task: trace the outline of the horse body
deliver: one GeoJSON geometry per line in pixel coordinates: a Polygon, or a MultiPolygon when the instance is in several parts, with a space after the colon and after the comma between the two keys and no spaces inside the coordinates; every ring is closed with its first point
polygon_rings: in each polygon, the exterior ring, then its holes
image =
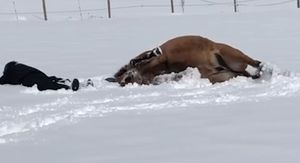
{"type": "Polygon", "coordinates": [[[249,74],[246,70],[248,65],[259,68],[260,62],[252,59],[237,49],[225,44],[214,42],[206,38],[199,36],[181,36],[167,41],[157,48],[151,51],[146,51],[141,54],[130,61],[130,63],[121,68],[115,75],[116,81],[122,85],[122,86],[128,83],[151,84],[155,76],[175,72],[180,72],[189,67],[197,68],[201,74],[201,78],[208,78],[211,83],[222,82],[237,76],[243,76],[256,78],[257,76],[249,74]]]}
{"type": "Polygon", "coordinates": [[[168,66],[173,69],[180,68],[180,72],[184,70],[188,67],[193,67],[198,68],[201,74],[201,77],[206,78],[211,73],[216,73],[215,67],[218,67],[218,62],[214,55],[220,52],[212,41],[202,37],[196,36],[182,36],[184,37],[179,37],[168,41],[160,46],[163,52],[162,56],[167,56],[163,58],[168,66]]]}

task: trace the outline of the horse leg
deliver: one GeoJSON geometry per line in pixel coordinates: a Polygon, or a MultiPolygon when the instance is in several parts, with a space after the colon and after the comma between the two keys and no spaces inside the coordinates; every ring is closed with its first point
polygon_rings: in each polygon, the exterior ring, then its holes
{"type": "Polygon", "coordinates": [[[240,55],[236,56],[232,55],[233,58],[225,58],[227,57],[221,54],[215,54],[217,60],[219,64],[219,65],[232,72],[239,76],[251,77],[252,79],[256,79],[260,77],[260,73],[262,68],[261,62],[253,59],[241,53],[240,55]]]}
{"type": "Polygon", "coordinates": [[[226,81],[233,78],[237,76],[236,74],[228,70],[223,70],[212,74],[207,77],[212,84],[213,84],[226,81]]]}

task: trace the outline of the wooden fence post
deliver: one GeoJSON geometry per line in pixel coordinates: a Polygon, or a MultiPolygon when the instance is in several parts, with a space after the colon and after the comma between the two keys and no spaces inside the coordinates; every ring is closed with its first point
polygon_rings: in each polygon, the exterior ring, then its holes
{"type": "Polygon", "coordinates": [[[16,8],[16,4],[14,0],[13,3],[13,5],[15,14],[16,16],[16,20],[19,21],[19,18],[18,13],[16,8]]]}
{"type": "Polygon", "coordinates": [[[111,18],[111,7],[110,0],[107,0],[108,12],[108,17],[111,18]]]}
{"type": "Polygon", "coordinates": [[[185,8],[185,0],[181,0],[182,13],[183,12],[184,14],[185,8]]]}
{"type": "Polygon", "coordinates": [[[44,20],[47,21],[48,20],[47,16],[46,5],[45,0],[42,0],[43,6],[44,20]]]}
{"type": "Polygon", "coordinates": [[[83,21],[83,16],[81,6],[80,0],[77,0],[79,10],[80,14],[81,21],[82,19],[83,21]]]}
{"type": "Polygon", "coordinates": [[[234,12],[237,12],[237,0],[234,0],[234,12]]]}
{"type": "Polygon", "coordinates": [[[174,13],[174,4],[173,0],[171,0],[171,12],[174,13]]]}

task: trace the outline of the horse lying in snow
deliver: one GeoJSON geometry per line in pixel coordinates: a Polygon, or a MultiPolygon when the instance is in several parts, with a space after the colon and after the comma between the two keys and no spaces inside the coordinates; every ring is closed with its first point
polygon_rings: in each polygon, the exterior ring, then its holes
{"type": "Polygon", "coordinates": [[[129,83],[148,84],[153,84],[156,76],[174,72],[177,73],[183,71],[189,67],[197,68],[201,74],[201,78],[207,78],[212,83],[223,82],[235,77],[240,76],[250,77],[256,79],[260,77],[261,66],[260,62],[249,57],[239,50],[225,44],[214,42],[206,38],[198,36],[182,36],[170,40],[164,43],[160,46],[152,50],[146,51],[134,58],[126,65],[121,68],[114,76],[115,77],[106,79],[111,82],[118,82],[122,87],[129,83]],[[255,73],[250,73],[247,69],[248,65],[256,69],[255,73]]]}

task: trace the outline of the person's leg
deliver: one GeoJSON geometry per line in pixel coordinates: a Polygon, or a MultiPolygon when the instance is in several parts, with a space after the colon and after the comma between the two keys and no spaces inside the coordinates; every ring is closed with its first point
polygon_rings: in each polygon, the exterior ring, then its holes
{"type": "Polygon", "coordinates": [[[43,77],[45,78],[40,78],[42,79],[38,80],[37,84],[37,88],[41,91],[46,90],[57,90],[62,89],[62,88],[67,90],[70,89],[70,86],[63,84],[58,83],[54,81],[53,81],[47,77],[48,78],[43,77]]]}
{"type": "Polygon", "coordinates": [[[64,88],[65,90],[70,89],[70,86],[64,84],[60,84],[54,81],[50,78],[44,74],[40,73],[35,73],[28,76],[22,81],[22,85],[26,86],[31,87],[35,84],[37,84],[37,86],[38,90],[42,91],[47,90],[56,90],[64,88]]]}
{"type": "Polygon", "coordinates": [[[52,80],[54,82],[60,83],[64,83],[69,82],[70,84],[71,80],[70,79],[66,79],[54,76],[49,76],[50,80],[52,80]]]}

